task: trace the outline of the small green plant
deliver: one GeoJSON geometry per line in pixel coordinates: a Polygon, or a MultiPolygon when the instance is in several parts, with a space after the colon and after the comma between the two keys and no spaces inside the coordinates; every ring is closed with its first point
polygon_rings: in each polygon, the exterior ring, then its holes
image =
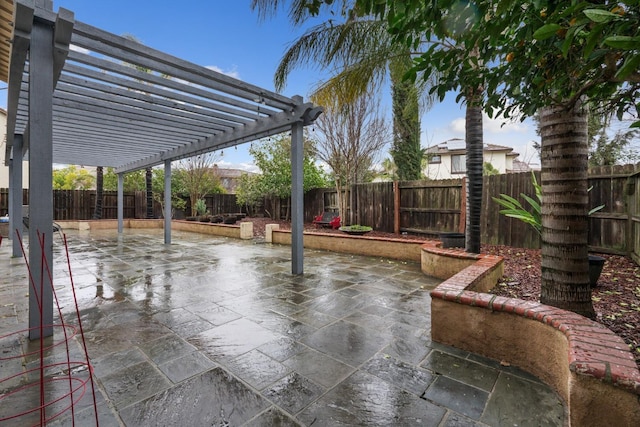
{"type": "Polygon", "coordinates": [[[195,206],[196,212],[198,216],[202,216],[206,214],[207,210],[206,204],[204,200],[202,199],[200,199],[196,201],[195,206]]]}
{"type": "MultiPolygon", "coordinates": [[[[518,219],[530,225],[541,235],[542,229],[541,205],[542,201],[542,189],[536,178],[532,171],[532,181],[535,191],[535,199],[521,192],[521,197],[530,205],[531,211],[527,210],[517,199],[505,194],[500,194],[500,198],[492,197],[493,200],[504,208],[500,213],[506,216],[518,219]]],[[[590,210],[588,214],[590,215],[604,208],[605,205],[600,205],[590,210]]],[[[588,190],[589,192],[592,188],[591,186],[588,190]]]]}
{"type": "Polygon", "coordinates": [[[349,234],[364,234],[369,232],[373,230],[373,228],[369,226],[365,226],[356,224],[357,225],[343,226],[339,227],[339,230],[349,234]]]}

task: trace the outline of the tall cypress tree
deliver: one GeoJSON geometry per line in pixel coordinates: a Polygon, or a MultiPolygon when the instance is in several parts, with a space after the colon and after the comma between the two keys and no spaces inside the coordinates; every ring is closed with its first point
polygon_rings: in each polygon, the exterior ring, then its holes
{"type": "Polygon", "coordinates": [[[422,176],[421,163],[424,152],[420,144],[420,122],[418,92],[415,83],[403,79],[405,68],[400,64],[391,64],[393,127],[393,146],[391,152],[397,171],[398,179],[402,181],[411,180],[419,180],[422,176]]]}

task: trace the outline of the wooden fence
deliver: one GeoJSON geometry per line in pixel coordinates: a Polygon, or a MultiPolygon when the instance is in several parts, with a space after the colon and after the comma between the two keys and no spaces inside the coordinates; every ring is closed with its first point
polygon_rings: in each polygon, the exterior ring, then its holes
{"type": "MultiPolygon", "coordinates": [[[[462,179],[432,181],[390,182],[359,184],[353,187],[353,209],[354,223],[371,226],[378,231],[436,234],[440,232],[464,230],[465,202],[465,185],[462,179]]],[[[591,168],[589,174],[589,182],[592,187],[589,196],[591,206],[605,205],[603,209],[590,217],[589,243],[592,251],[629,254],[640,260],[640,165],[631,165],[591,168]]],[[[481,220],[482,243],[534,248],[540,246],[539,236],[532,228],[499,213],[500,207],[491,199],[503,193],[517,198],[526,205],[519,194],[535,195],[530,173],[491,175],[484,178],[483,205],[481,220]]],[[[92,219],[96,191],[69,191],[55,190],[54,195],[54,219],[92,219]]],[[[304,195],[304,222],[311,222],[315,216],[326,210],[337,211],[337,195],[335,189],[313,189],[304,195]]],[[[212,214],[247,212],[236,201],[235,194],[223,194],[204,197],[207,207],[212,214]]],[[[124,218],[144,218],[146,214],[145,192],[125,193],[124,218]]],[[[262,214],[279,219],[290,215],[288,199],[265,199],[262,214]]],[[[105,192],[103,218],[116,218],[117,192],[105,192]]],[[[8,189],[0,189],[0,216],[8,213],[8,189]]],[[[160,204],[154,203],[154,217],[162,217],[160,204]]],[[[187,206],[186,212],[177,211],[174,218],[182,218],[191,211],[187,206]]],[[[28,190],[23,190],[23,203],[28,204],[28,190]]],[[[540,173],[536,176],[540,183],[540,173]]]]}
{"type": "MultiPolygon", "coordinates": [[[[463,179],[448,180],[361,184],[354,186],[356,197],[355,222],[371,226],[378,231],[421,233],[436,235],[440,232],[463,231],[466,199],[463,179]]],[[[602,210],[592,215],[590,219],[589,243],[592,251],[626,254],[640,254],[640,164],[591,168],[589,172],[589,184],[592,188],[589,193],[590,207],[605,205],[602,210]]],[[[484,177],[483,206],[481,217],[482,243],[529,248],[538,248],[541,242],[536,231],[518,220],[506,217],[498,212],[502,208],[491,199],[505,193],[516,198],[526,206],[526,202],[520,197],[520,193],[535,196],[531,173],[505,174],[484,177]]],[[[305,221],[309,221],[324,210],[336,210],[335,189],[317,189],[308,192],[305,198],[305,221]]],[[[540,173],[536,172],[536,177],[540,183],[540,173]]]]}
{"type": "Polygon", "coordinates": [[[640,264],[640,168],[637,167],[631,176],[629,176],[625,189],[627,197],[627,202],[629,215],[629,219],[626,230],[627,236],[627,247],[631,257],[635,260],[636,263],[640,264]]]}
{"type": "MultiPolygon", "coordinates": [[[[54,220],[87,220],[92,219],[94,211],[96,193],[92,190],[53,190],[54,214],[54,220]]],[[[143,190],[135,192],[125,192],[123,208],[124,218],[135,218],[139,219],[146,218],[146,194],[143,190]]],[[[212,214],[233,213],[242,212],[241,208],[237,203],[235,194],[218,194],[204,197],[208,209],[212,214]]],[[[117,219],[117,191],[105,191],[103,199],[102,219],[117,219]]],[[[8,214],[9,190],[3,187],[0,191],[0,216],[8,214]]],[[[154,218],[160,218],[163,214],[161,204],[154,200],[153,213],[154,218]]],[[[184,218],[191,208],[187,207],[185,211],[179,210],[175,212],[175,218],[184,218]]],[[[26,188],[23,192],[23,204],[27,205],[29,201],[28,191],[26,188]]],[[[188,198],[186,198],[189,207],[188,198]]]]}

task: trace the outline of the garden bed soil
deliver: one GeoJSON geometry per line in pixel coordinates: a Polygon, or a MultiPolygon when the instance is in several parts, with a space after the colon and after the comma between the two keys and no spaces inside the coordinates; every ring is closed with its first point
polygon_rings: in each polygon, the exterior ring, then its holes
{"type": "MultiPolygon", "coordinates": [[[[592,292],[593,305],[597,316],[595,320],[608,328],[623,339],[628,344],[640,368],[640,267],[627,257],[607,254],[594,254],[605,258],[605,264],[597,286],[592,292]]],[[[532,301],[537,301],[540,293],[541,267],[541,255],[539,249],[527,249],[504,246],[482,245],[482,252],[502,256],[504,260],[504,276],[492,292],[498,295],[532,301]]],[[[281,229],[286,230],[290,229],[290,221],[279,221],[266,218],[247,218],[242,221],[254,222],[254,237],[264,237],[266,224],[279,224],[281,229]]],[[[372,230],[366,237],[374,237],[429,240],[426,236],[407,234],[398,235],[372,230]]],[[[345,235],[341,231],[325,228],[319,228],[310,223],[303,226],[306,231],[345,235]]]]}

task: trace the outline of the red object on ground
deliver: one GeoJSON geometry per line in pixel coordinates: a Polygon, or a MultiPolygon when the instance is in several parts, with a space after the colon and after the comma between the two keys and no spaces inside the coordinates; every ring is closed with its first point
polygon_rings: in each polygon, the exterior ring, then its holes
{"type": "Polygon", "coordinates": [[[341,220],[339,216],[337,216],[330,221],[329,225],[334,229],[340,228],[341,220]]]}

